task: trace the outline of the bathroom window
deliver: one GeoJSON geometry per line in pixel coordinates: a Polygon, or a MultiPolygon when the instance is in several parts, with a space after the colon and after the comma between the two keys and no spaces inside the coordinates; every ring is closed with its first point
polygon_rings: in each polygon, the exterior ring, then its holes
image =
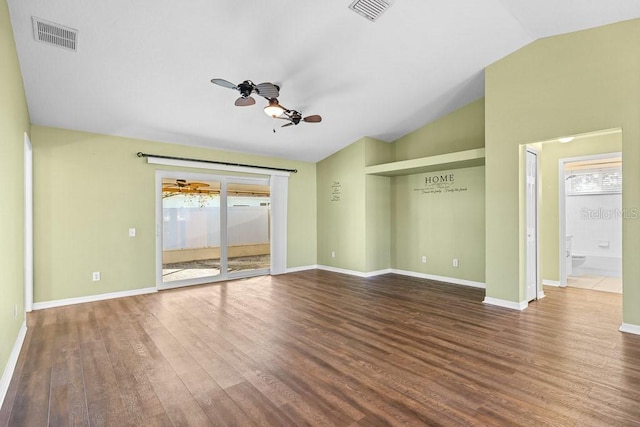
{"type": "Polygon", "coordinates": [[[569,174],[567,179],[568,183],[567,194],[572,195],[621,193],[622,189],[622,173],[621,168],[613,168],[611,169],[602,169],[574,171],[568,172],[569,174]]]}

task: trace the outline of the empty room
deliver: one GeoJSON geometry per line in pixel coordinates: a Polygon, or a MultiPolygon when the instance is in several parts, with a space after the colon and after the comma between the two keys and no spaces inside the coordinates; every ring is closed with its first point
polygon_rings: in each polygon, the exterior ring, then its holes
{"type": "Polygon", "coordinates": [[[640,5],[635,1],[579,2],[364,0],[337,2],[112,1],[102,2],[0,0],[0,236],[0,426],[213,426],[542,425],[587,426],[640,425],[640,90],[640,5]]]}

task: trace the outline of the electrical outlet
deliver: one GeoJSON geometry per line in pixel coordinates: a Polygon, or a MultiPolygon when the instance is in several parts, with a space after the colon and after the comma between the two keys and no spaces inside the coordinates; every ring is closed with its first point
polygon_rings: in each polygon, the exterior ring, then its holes
{"type": "Polygon", "coordinates": [[[129,237],[135,237],[136,235],[136,229],[134,228],[129,228],[129,229],[128,233],[129,237]]]}
{"type": "Polygon", "coordinates": [[[458,267],[459,265],[459,260],[457,259],[453,259],[453,267],[458,267]]]}
{"type": "Polygon", "coordinates": [[[334,258],[335,258],[335,251],[332,251],[331,253],[331,257],[334,258]]]}
{"type": "Polygon", "coordinates": [[[424,263],[428,262],[427,261],[427,257],[423,255],[421,258],[421,262],[424,263]]]}
{"type": "Polygon", "coordinates": [[[92,275],[92,280],[95,281],[100,281],[101,277],[100,272],[93,272],[92,275]]]}

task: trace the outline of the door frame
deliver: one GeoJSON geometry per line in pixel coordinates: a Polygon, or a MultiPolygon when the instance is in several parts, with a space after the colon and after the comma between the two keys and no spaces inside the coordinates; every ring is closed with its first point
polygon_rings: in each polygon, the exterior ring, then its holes
{"type": "Polygon", "coordinates": [[[34,271],[33,222],[33,147],[29,136],[25,131],[24,136],[24,306],[25,318],[27,312],[33,311],[34,271]]]}
{"type": "Polygon", "coordinates": [[[540,197],[539,190],[539,154],[538,150],[530,146],[526,146],[525,155],[525,298],[526,302],[544,298],[544,292],[541,286],[540,271],[540,247],[539,243],[540,239],[539,220],[539,201],[540,197]],[[528,291],[529,255],[528,235],[529,235],[529,224],[527,218],[527,213],[530,208],[529,203],[529,199],[527,196],[527,189],[529,178],[529,165],[528,158],[530,154],[535,156],[535,167],[533,171],[532,177],[534,181],[534,201],[533,212],[534,220],[533,229],[535,245],[535,251],[533,259],[535,260],[535,288],[532,296],[528,291]]]}
{"type": "MultiPolygon", "coordinates": [[[[271,268],[237,272],[229,274],[227,267],[227,183],[258,183],[271,186],[272,177],[265,175],[248,176],[224,175],[208,173],[186,172],[162,170],[156,170],[155,192],[156,196],[156,235],[155,272],[156,289],[161,290],[216,282],[239,278],[270,274],[273,270],[274,260],[274,253],[271,253],[271,268]],[[180,179],[220,182],[221,187],[220,204],[220,256],[221,266],[219,275],[190,279],[180,280],[173,282],[163,282],[162,278],[163,264],[163,216],[162,193],[162,179],[180,179]]],[[[274,247],[275,232],[272,224],[271,247],[274,247]]],[[[277,236],[277,240],[282,240],[282,236],[277,236]]],[[[272,223],[275,215],[271,215],[272,223]]],[[[286,234],[283,239],[286,241],[286,234]]]]}

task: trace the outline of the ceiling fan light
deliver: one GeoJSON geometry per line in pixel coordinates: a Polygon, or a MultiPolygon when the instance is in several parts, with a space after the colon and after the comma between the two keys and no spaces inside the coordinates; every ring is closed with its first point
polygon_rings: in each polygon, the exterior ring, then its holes
{"type": "Polygon", "coordinates": [[[284,113],[284,108],[277,103],[279,102],[275,99],[270,99],[269,101],[269,105],[264,108],[265,113],[269,116],[274,118],[279,116],[284,113]]]}

